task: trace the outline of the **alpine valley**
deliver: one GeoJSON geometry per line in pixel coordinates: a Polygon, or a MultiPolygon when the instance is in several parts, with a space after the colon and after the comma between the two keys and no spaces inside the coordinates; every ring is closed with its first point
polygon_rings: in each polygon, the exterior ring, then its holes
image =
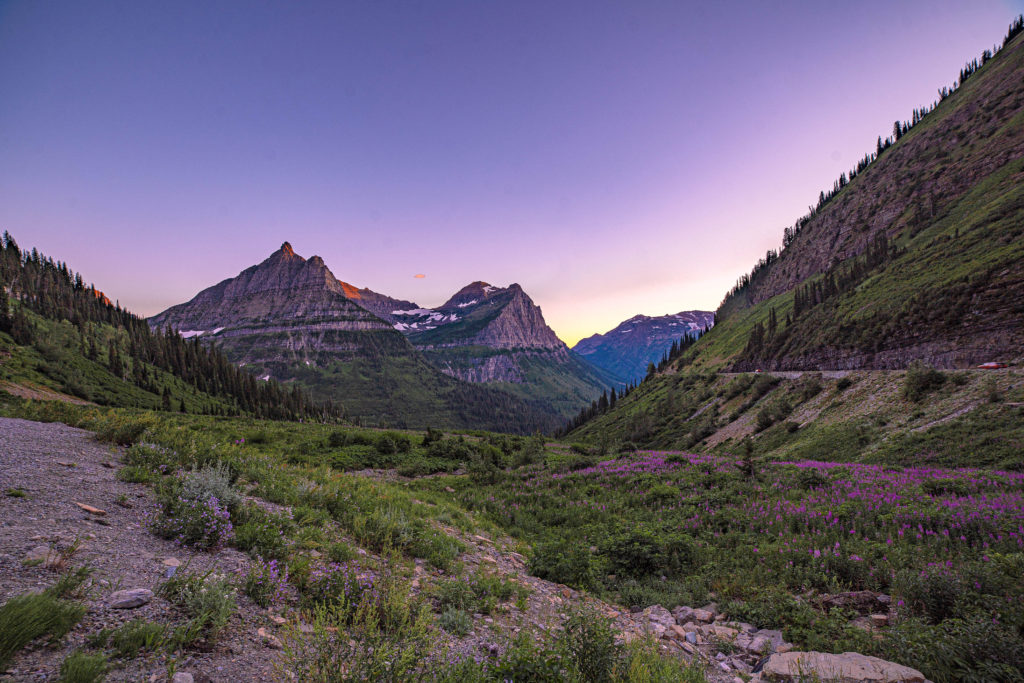
{"type": "Polygon", "coordinates": [[[593,366],[568,349],[547,325],[540,310],[517,283],[501,289],[479,281],[466,286],[440,307],[431,310],[338,280],[320,257],[301,258],[288,242],[261,263],[200,292],[196,297],[150,318],[152,328],[170,328],[217,346],[234,362],[265,380],[291,381],[310,389],[315,396],[339,403],[348,417],[362,422],[397,426],[483,428],[524,432],[553,429],[578,408],[621,381],[616,375],[593,366]]]}

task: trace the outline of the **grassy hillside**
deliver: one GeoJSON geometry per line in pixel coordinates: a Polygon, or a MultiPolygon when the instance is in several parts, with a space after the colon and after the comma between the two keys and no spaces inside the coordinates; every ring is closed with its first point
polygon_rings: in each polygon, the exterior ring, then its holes
{"type": "Polygon", "coordinates": [[[905,465],[984,466],[1017,471],[1024,470],[1024,370],[940,372],[916,366],[909,371],[864,371],[833,373],[726,374],[689,372],[658,375],[619,401],[615,409],[594,418],[567,437],[613,452],[626,448],[678,449],[771,460],[820,460],[905,465]]]}
{"type": "MultiPolygon", "coordinates": [[[[28,316],[37,331],[37,337],[31,345],[17,345],[9,334],[0,333],[0,387],[10,393],[30,395],[48,390],[100,405],[140,408],[159,410],[166,405],[163,396],[167,391],[169,407],[177,412],[184,404],[185,411],[215,413],[237,411],[235,403],[203,392],[196,387],[155,366],[138,361],[130,362],[129,377],[135,377],[135,362],[147,377],[144,386],[114,374],[106,363],[98,359],[91,359],[81,351],[82,338],[75,326],[66,321],[52,321],[28,312],[28,316]]],[[[93,335],[106,349],[109,343],[127,344],[126,332],[109,325],[98,325],[93,328],[93,335]]]]}

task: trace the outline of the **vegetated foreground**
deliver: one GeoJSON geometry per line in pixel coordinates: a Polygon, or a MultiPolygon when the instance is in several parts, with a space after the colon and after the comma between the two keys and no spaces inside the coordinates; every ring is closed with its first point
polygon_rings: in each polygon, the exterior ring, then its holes
{"type": "MultiPolygon", "coordinates": [[[[70,528],[6,541],[4,568],[20,578],[4,591],[0,617],[21,625],[20,601],[55,601],[73,617],[0,644],[1,664],[29,677],[31,671],[107,669],[112,680],[132,679],[138,672],[186,672],[231,681],[234,660],[265,661],[265,650],[281,648],[279,665],[261,666],[263,677],[321,681],[362,680],[488,681],[493,680],[731,680],[760,664],[764,681],[786,649],[863,653],[916,668],[932,681],[1019,680],[1024,670],[1020,646],[1024,615],[1024,474],[988,470],[807,462],[775,463],[711,454],[639,452],[614,458],[521,436],[384,431],[236,418],[116,410],[8,399],[6,414],[89,428],[103,441],[126,447],[102,457],[121,461],[117,471],[82,460],[83,473],[110,479],[105,497],[80,502],[106,510],[111,524],[135,523],[121,537],[155,553],[149,568],[125,575],[87,546],[102,543],[107,528],[41,481],[16,479],[19,467],[4,468],[5,519],[22,505],[40,520],[56,514],[70,528]],[[144,588],[154,591],[143,620],[112,608],[113,588],[144,588]],[[83,571],[82,558],[95,567],[92,597],[68,596],[66,572],[83,571]],[[118,507],[156,501],[146,522],[118,507]],[[171,572],[156,560],[172,552],[187,565],[171,572]],[[236,568],[228,578],[204,573],[228,562],[236,568]],[[55,649],[29,645],[41,635],[61,644],[55,649]],[[68,535],[87,540],[79,560],[68,535]],[[49,594],[23,593],[57,581],[49,594]]],[[[45,457],[47,477],[86,456],[45,457]]]]}
{"type": "Polygon", "coordinates": [[[787,639],[810,650],[866,652],[917,668],[934,680],[1018,680],[1024,675],[1024,473],[962,468],[908,467],[826,462],[759,462],[742,458],[650,451],[604,461],[570,452],[506,475],[490,485],[443,478],[419,484],[425,488],[456,486],[458,498],[468,509],[480,511],[515,536],[534,543],[531,568],[538,576],[598,592],[631,607],[693,605],[713,599],[730,618],[782,630],[787,639]],[[834,595],[863,590],[892,597],[889,604],[834,595]]]}
{"type": "MultiPolygon", "coordinates": [[[[371,460],[413,456],[434,441],[463,464],[486,448],[482,439],[339,428],[335,426],[108,410],[50,402],[26,401],[6,405],[4,412],[89,427],[96,435],[59,425],[0,418],[0,481],[3,485],[0,512],[0,670],[19,680],[99,681],[104,680],[238,681],[243,680],[361,681],[681,681],[730,680],[721,672],[704,677],[711,646],[691,647],[685,660],[679,645],[643,637],[645,615],[631,616],[571,589],[525,575],[525,560],[494,527],[463,512],[445,495],[413,495],[390,472],[345,473],[339,470],[362,463],[344,457],[334,466],[301,462],[315,452],[352,449],[371,460]],[[291,464],[284,455],[302,450],[306,453],[291,464]]],[[[489,441],[502,442],[508,437],[487,435],[489,441]]]]}

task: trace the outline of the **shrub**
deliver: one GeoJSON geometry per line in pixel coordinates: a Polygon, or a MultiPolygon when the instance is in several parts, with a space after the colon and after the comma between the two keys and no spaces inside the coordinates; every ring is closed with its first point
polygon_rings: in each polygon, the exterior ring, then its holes
{"type": "Polygon", "coordinates": [[[232,539],[234,534],[229,512],[216,498],[212,497],[205,501],[193,500],[179,497],[163,504],[152,522],[152,530],[157,535],[202,550],[216,550],[232,539]]]}
{"type": "Polygon", "coordinates": [[[247,552],[252,556],[268,559],[284,559],[288,553],[289,545],[286,535],[286,530],[291,527],[291,522],[277,515],[272,515],[255,506],[246,506],[239,511],[239,523],[233,529],[232,546],[247,552]]]}
{"type": "Polygon", "coordinates": [[[327,549],[326,554],[329,559],[335,563],[343,563],[351,561],[357,557],[357,552],[346,542],[341,541],[330,544],[327,549]]]}
{"type": "Polygon", "coordinates": [[[697,550],[692,540],[685,535],[666,532],[658,534],[646,529],[631,529],[612,536],[602,544],[602,555],[607,558],[610,570],[615,574],[639,579],[652,575],[660,575],[679,576],[693,569],[697,563],[697,550]]]}
{"type": "Polygon", "coordinates": [[[530,572],[536,576],[551,581],[585,589],[596,589],[598,573],[594,558],[587,548],[575,543],[563,540],[539,543],[535,548],[530,561],[530,572]]]}
{"type": "Polygon", "coordinates": [[[67,657],[61,665],[58,683],[100,683],[105,679],[108,667],[106,657],[102,654],[87,654],[80,651],[76,651],[67,657]]]}
{"type": "Polygon", "coordinates": [[[231,512],[237,510],[242,500],[241,494],[233,485],[234,477],[230,468],[221,462],[206,466],[198,470],[187,473],[182,480],[181,496],[190,500],[204,501],[213,498],[217,499],[221,506],[225,507],[231,512]]]}
{"type": "Polygon", "coordinates": [[[441,614],[438,619],[438,624],[441,628],[455,636],[462,637],[468,634],[472,629],[472,621],[469,614],[464,610],[450,607],[441,614]]]}
{"type": "Polygon", "coordinates": [[[265,608],[276,602],[280,602],[284,599],[288,576],[287,567],[279,568],[277,560],[273,559],[266,562],[261,558],[257,558],[252,564],[243,582],[243,592],[248,596],[258,605],[265,608]]]}
{"type": "Polygon", "coordinates": [[[396,453],[398,449],[394,439],[388,434],[384,434],[379,437],[376,443],[376,448],[379,454],[389,455],[396,453]]]}
{"type": "Polygon", "coordinates": [[[99,427],[96,436],[98,440],[125,446],[129,446],[135,443],[148,429],[157,425],[157,418],[148,412],[137,416],[110,415],[99,427]]]}
{"type": "Polygon", "coordinates": [[[201,639],[211,644],[225,627],[236,609],[236,591],[227,577],[210,572],[200,575],[181,571],[158,587],[157,593],[180,608],[188,618],[189,622],[175,631],[174,638],[177,645],[185,646],[201,639]]]}
{"type": "Polygon", "coordinates": [[[559,649],[564,652],[575,670],[575,674],[582,680],[599,683],[613,680],[614,671],[620,656],[620,648],[615,642],[615,633],[608,619],[591,608],[570,613],[564,623],[564,628],[558,639],[559,649]]]}
{"type": "Polygon", "coordinates": [[[340,609],[341,613],[351,615],[362,599],[363,594],[373,589],[373,576],[360,577],[358,573],[358,565],[347,563],[341,564],[333,562],[312,570],[304,588],[304,597],[310,604],[331,606],[340,609]]]}
{"type": "Polygon", "coordinates": [[[941,372],[930,367],[919,361],[914,361],[907,369],[901,394],[905,399],[915,402],[922,400],[927,394],[940,388],[946,382],[946,375],[941,372]]]}

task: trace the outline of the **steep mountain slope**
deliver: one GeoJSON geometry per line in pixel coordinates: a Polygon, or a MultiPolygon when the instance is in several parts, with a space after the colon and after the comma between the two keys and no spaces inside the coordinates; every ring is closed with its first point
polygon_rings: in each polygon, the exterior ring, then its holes
{"type": "Polygon", "coordinates": [[[626,441],[661,447],[735,448],[739,438],[754,436],[753,450],[780,457],[828,455],[820,449],[851,449],[852,457],[867,457],[909,443],[902,459],[925,457],[938,430],[980,459],[1019,446],[1018,414],[1002,409],[1000,400],[1016,391],[1012,378],[975,371],[929,375],[912,364],[916,361],[944,369],[970,368],[986,361],[1024,362],[1024,27],[1018,23],[1000,51],[966,70],[960,86],[923,115],[915,112],[914,125],[901,124],[899,138],[880,144],[881,154],[862,167],[852,180],[842,182],[786,235],[785,248],[761,261],[726,297],[716,315],[717,325],[674,363],[574,432],[574,437],[596,441],[626,441]],[[864,371],[850,378],[872,388],[851,411],[836,414],[849,385],[842,373],[864,371]],[[926,406],[909,397],[921,381],[962,397],[926,406]],[[824,371],[837,381],[819,407],[792,418],[821,391],[822,381],[806,371],[824,371]],[[718,379],[710,371],[755,371],[777,372],[784,381],[748,374],[718,379]]]}
{"type": "Polygon", "coordinates": [[[591,365],[569,350],[545,322],[541,311],[517,283],[502,289],[479,281],[465,287],[436,309],[417,308],[393,311],[396,329],[402,331],[433,365],[449,375],[471,382],[494,384],[523,397],[544,401],[563,417],[572,414],[581,402],[589,402],[610,386],[622,383],[620,378],[591,365]]]}
{"type": "Polygon", "coordinates": [[[896,368],[916,358],[944,367],[976,364],[994,358],[1013,358],[1024,345],[1024,77],[1024,33],[1011,40],[934,109],[912,127],[798,229],[785,249],[762,265],[722,303],[717,319],[724,324],[700,356],[714,363],[728,359],[735,368],[896,368]],[[728,336],[729,344],[713,343],[728,336]]]}
{"type": "Polygon", "coordinates": [[[676,314],[653,317],[640,314],[623,322],[605,334],[595,334],[578,342],[572,350],[592,364],[628,381],[639,381],[646,374],[649,363],[658,363],[669,350],[674,342],[678,342],[683,336],[697,336],[714,325],[714,313],[709,311],[684,311],[676,314]]]}
{"type": "Polygon", "coordinates": [[[342,404],[348,417],[375,424],[480,428],[526,432],[551,427],[553,418],[543,405],[533,404],[501,391],[460,382],[435,370],[393,326],[356,303],[369,300],[374,307],[407,304],[338,281],[318,255],[304,260],[285,242],[280,249],[261,263],[199,293],[193,300],[173,307],[149,319],[154,328],[169,327],[217,345],[233,361],[260,377],[296,382],[311,389],[315,395],[332,398],[342,404]]]}

